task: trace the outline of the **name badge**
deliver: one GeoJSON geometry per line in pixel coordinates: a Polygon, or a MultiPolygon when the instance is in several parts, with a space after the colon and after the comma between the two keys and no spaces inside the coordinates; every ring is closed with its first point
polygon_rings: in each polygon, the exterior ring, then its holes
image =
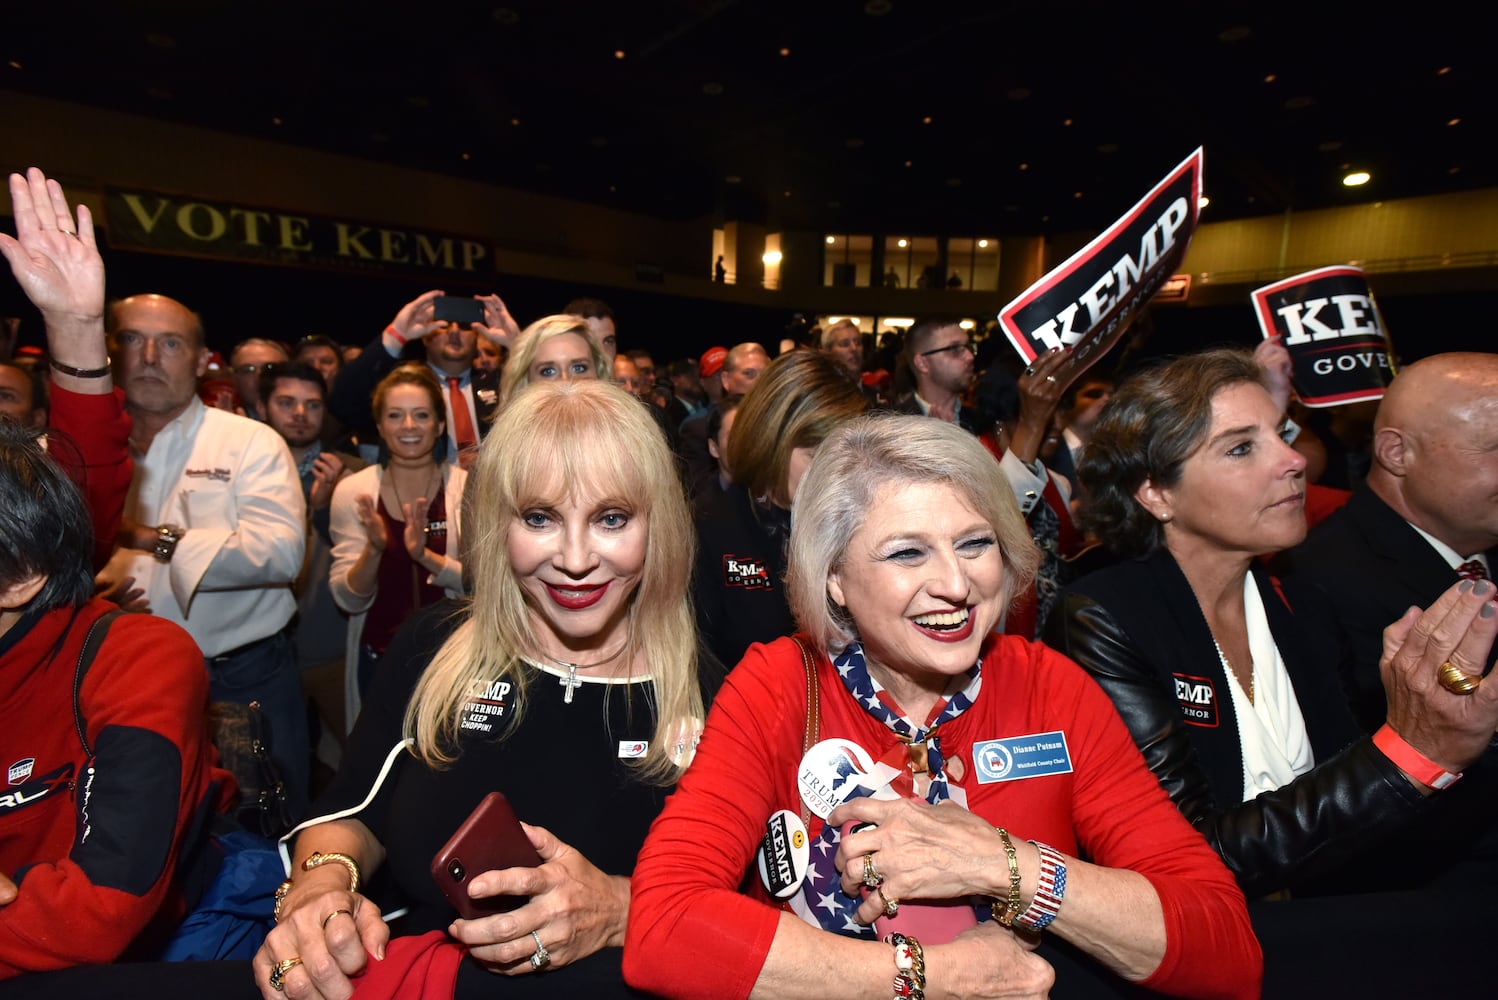
{"type": "Polygon", "coordinates": [[[809,843],[807,834],[798,816],[788,810],[780,810],[773,814],[766,823],[766,832],[756,855],[760,876],[768,891],[776,898],[786,899],[795,895],[803,882],[809,863],[809,843]]]}
{"type": "Polygon", "coordinates": [[[973,759],[978,782],[982,784],[1024,779],[1072,772],[1073,768],[1063,731],[1050,732],[977,742],[973,748],[973,759]]]}

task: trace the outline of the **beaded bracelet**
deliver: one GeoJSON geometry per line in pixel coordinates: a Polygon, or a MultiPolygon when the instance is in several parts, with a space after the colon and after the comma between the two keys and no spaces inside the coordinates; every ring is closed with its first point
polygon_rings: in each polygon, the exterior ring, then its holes
{"type": "Polygon", "coordinates": [[[1064,898],[1066,881],[1066,865],[1061,855],[1050,846],[1036,841],[1030,841],[1040,853],[1040,872],[1036,890],[1029,907],[1015,918],[1014,922],[1035,931],[1043,930],[1055,919],[1064,898]]]}
{"type": "Polygon", "coordinates": [[[894,947],[896,973],[893,983],[894,1000],[923,1000],[926,983],[923,949],[914,937],[895,932],[883,939],[894,947]]]}
{"type": "Polygon", "coordinates": [[[995,899],[991,904],[991,911],[993,918],[1006,928],[1012,928],[1014,920],[1024,908],[1021,904],[1021,879],[1016,850],[1008,831],[1003,828],[995,828],[1002,842],[1009,872],[1008,896],[1006,900],[995,899]]]}

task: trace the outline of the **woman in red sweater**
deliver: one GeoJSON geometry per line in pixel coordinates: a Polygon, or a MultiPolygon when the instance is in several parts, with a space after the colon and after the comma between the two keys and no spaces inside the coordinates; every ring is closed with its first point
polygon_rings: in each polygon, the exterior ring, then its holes
{"type": "Polygon", "coordinates": [[[893,978],[895,996],[1041,995],[1051,986],[1052,969],[1024,944],[1044,929],[1075,946],[1113,974],[1163,992],[1197,996],[1257,996],[1262,962],[1238,887],[1218,858],[1172,806],[1148,771],[1106,696],[1074,664],[1043,646],[992,633],[1011,594],[1027,585],[1037,556],[1004,476],[980,444],[960,429],[921,417],[862,417],[819,447],[796,497],[787,585],[793,609],[811,648],[806,666],[793,639],[753,646],[719,692],[693,765],[649,834],[635,870],[624,970],[630,985],[672,997],[887,995],[893,978]],[[759,846],[761,873],[751,897],[736,891],[759,846]],[[807,725],[811,692],[820,704],[815,733],[807,725]]]}

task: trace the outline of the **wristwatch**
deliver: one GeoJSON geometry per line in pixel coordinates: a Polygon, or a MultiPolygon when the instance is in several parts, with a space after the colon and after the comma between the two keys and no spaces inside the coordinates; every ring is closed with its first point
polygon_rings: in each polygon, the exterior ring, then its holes
{"type": "Polygon", "coordinates": [[[153,550],[153,556],[158,562],[169,563],[182,536],[186,532],[181,527],[170,524],[163,524],[156,527],[157,537],[153,550]]]}

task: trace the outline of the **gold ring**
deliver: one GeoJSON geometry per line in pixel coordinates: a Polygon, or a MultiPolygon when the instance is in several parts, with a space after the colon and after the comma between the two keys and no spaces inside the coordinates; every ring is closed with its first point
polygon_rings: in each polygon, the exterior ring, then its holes
{"type": "Polygon", "coordinates": [[[286,975],[289,971],[302,964],[302,959],[298,957],[293,957],[277,963],[270,974],[269,983],[272,988],[279,992],[284,992],[286,975]]]}
{"type": "Polygon", "coordinates": [[[863,870],[862,877],[863,885],[869,888],[877,888],[883,880],[875,865],[873,853],[863,855],[863,870]]]}
{"type": "Polygon", "coordinates": [[[892,918],[897,915],[899,907],[899,899],[889,899],[883,892],[882,886],[876,886],[875,890],[879,898],[883,905],[883,910],[884,916],[892,918]]]}
{"type": "Polygon", "coordinates": [[[339,914],[348,915],[352,918],[354,914],[348,909],[344,908],[340,908],[334,910],[326,916],[322,922],[322,928],[325,930],[329,922],[339,914]]]}
{"type": "Polygon", "coordinates": [[[1468,674],[1448,661],[1442,664],[1438,671],[1438,681],[1443,688],[1454,695],[1463,696],[1469,696],[1477,690],[1482,681],[1482,677],[1468,674]]]}

